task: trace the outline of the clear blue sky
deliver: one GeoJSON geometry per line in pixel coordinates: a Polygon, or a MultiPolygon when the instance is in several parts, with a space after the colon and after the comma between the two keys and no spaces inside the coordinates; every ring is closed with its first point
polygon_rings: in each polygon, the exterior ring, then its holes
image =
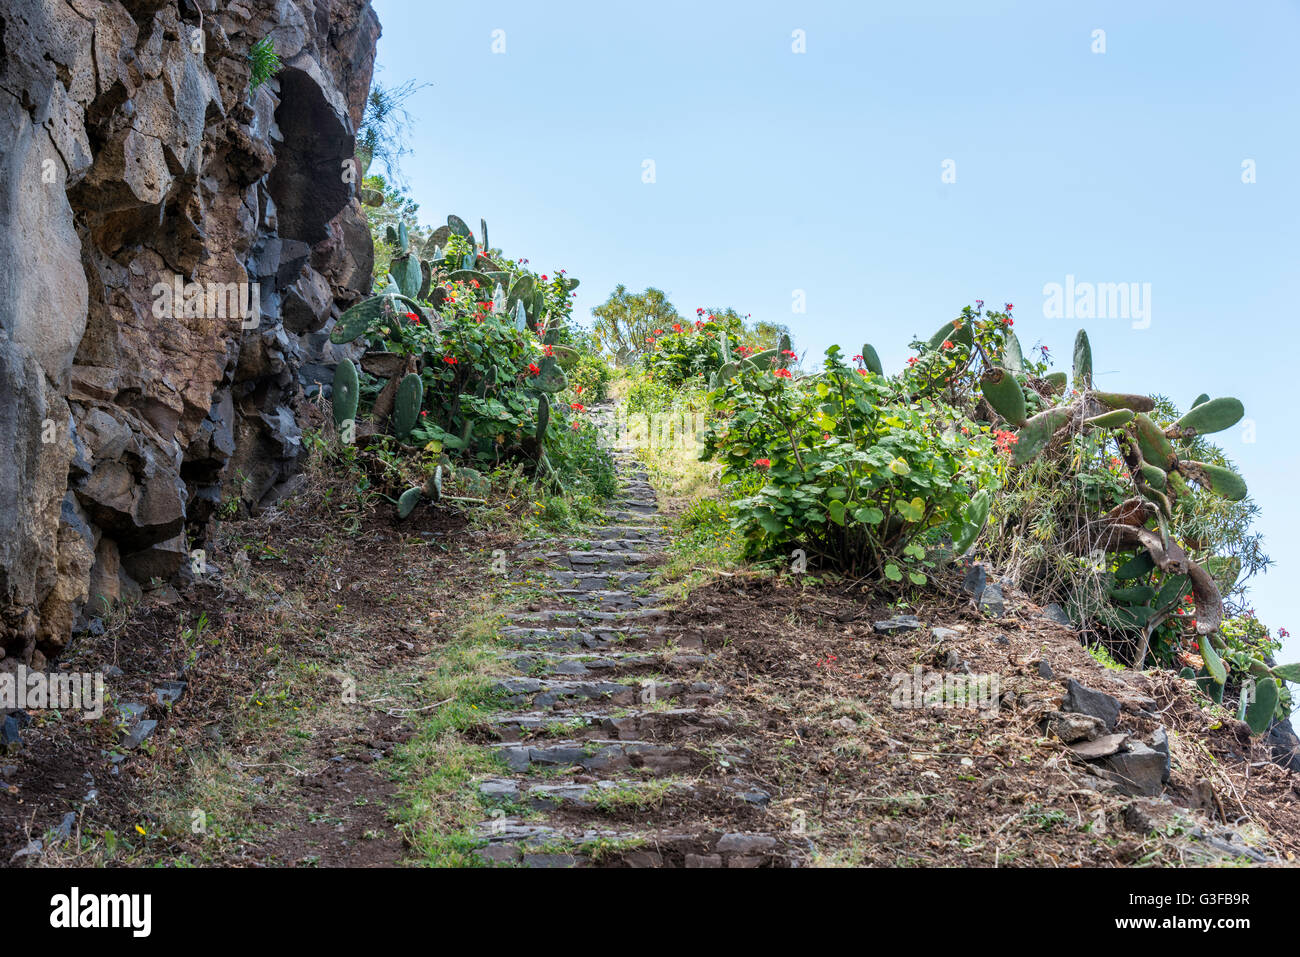
{"type": "MultiPolygon", "coordinates": [[[[1253,600],[1264,622],[1300,633],[1300,509],[1296,505],[1300,442],[1295,425],[1297,358],[1292,331],[1300,298],[1300,11],[1296,4],[985,2],[564,2],[430,3],[425,0],[374,0],[383,25],[377,77],[390,86],[409,79],[431,83],[408,103],[415,122],[403,171],[425,221],[438,224],[451,211],[475,225],[486,217],[492,243],[544,270],[563,267],[579,279],[578,317],[603,300],[616,284],[661,287],[683,314],[713,304],[787,324],[812,361],[830,344],[875,344],[887,369],[900,367],[913,333],[929,334],[974,299],[1012,303],[1024,346],[1042,341],[1066,362],[1077,326],[1088,326],[1100,382],[1117,390],[1166,393],[1185,407],[1199,393],[1240,396],[1257,431],[1252,444],[1236,429],[1218,437],[1251,484],[1276,568],[1254,586],[1253,600]],[[1092,283],[1150,283],[1151,326],[1134,330],[1132,320],[1044,318],[1044,286],[1068,276],[1092,283]],[[806,291],[807,313],[792,313],[794,290],[806,291]],[[792,52],[794,30],[805,31],[806,53],[792,52]],[[1246,159],[1255,161],[1256,183],[1241,182],[1246,159]],[[504,30],[505,53],[492,53],[494,30],[504,30]],[[941,181],[945,159],[955,163],[956,182],[941,181]],[[646,159],[655,163],[655,183],[642,182],[646,159]],[[1105,31],[1105,53],[1093,53],[1097,29],[1105,31]]],[[[1300,637],[1283,654],[1300,661],[1300,637]]]]}

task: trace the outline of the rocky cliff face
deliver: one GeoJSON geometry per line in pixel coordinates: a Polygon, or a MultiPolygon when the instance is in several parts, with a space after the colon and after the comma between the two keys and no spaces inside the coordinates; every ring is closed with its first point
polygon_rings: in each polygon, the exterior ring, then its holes
{"type": "Polygon", "coordinates": [[[0,18],[0,663],[41,665],[114,600],[173,577],[203,541],[218,505],[263,508],[292,488],[302,448],[297,420],[304,389],[334,362],[327,339],[330,320],[368,288],[373,251],[354,187],[354,133],[362,117],[380,27],[366,0],[5,0],[0,18]],[[251,90],[249,49],[269,36],[284,65],[275,78],[251,90]]]}

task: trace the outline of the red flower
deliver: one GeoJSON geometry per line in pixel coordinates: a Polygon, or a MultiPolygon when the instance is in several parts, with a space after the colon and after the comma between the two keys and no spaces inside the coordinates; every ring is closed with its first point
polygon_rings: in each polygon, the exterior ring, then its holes
{"type": "Polygon", "coordinates": [[[791,350],[782,350],[781,354],[792,358],[796,358],[797,354],[791,350]]]}
{"type": "Polygon", "coordinates": [[[457,358],[453,356],[444,356],[443,359],[444,362],[450,365],[454,365],[458,364],[457,358]]]}
{"type": "Polygon", "coordinates": [[[945,340],[942,344],[941,348],[945,350],[950,350],[954,348],[954,344],[949,340],[945,340]]]}
{"type": "Polygon", "coordinates": [[[421,411],[421,416],[427,416],[429,412],[425,411],[421,411]]]}
{"type": "Polygon", "coordinates": [[[409,312],[405,314],[408,320],[414,323],[419,323],[420,320],[418,315],[412,312],[409,312]]]}
{"type": "Polygon", "coordinates": [[[782,368],[774,370],[774,375],[778,377],[785,378],[792,378],[792,373],[787,369],[782,368]]]}
{"type": "Polygon", "coordinates": [[[538,365],[534,363],[530,363],[527,368],[527,371],[532,375],[538,375],[540,371],[538,365]]]}
{"type": "Polygon", "coordinates": [[[585,412],[585,406],[580,403],[575,402],[571,404],[570,408],[575,411],[580,412],[585,412]]]}
{"type": "Polygon", "coordinates": [[[547,281],[548,279],[549,278],[545,275],[542,275],[541,278],[543,281],[547,281]]]}
{"type": "Polygon", "coordinates": [[[754,467],[761,469],[768,469],[771,465],[770,459],[766,458],[757,458],[754,463],[754,467]]]}
{"type": "Polygon", "coordinates": [[[571,425],[572,430],[577,431],[581,429],[582,423],[578,421],[574,421],[571,425]]]}
{"type": "Polygon", "coordinates": [[[575,388],[575,393],[579,395],[583,394],[584,388],[582,385],[577,385],[575,388]]]}
{"type": "Polygon", "coordinates": [[[672,327],[675,333],[682,333],[683,329],[680,323],[675,323],[672,327]]]}
{"type": "Polygon", "coordinates": [[[480,288],[480,283],[476,280],[471,278],[470,283],[474,289],[480,288]]]}
{"type": "Polygon", "coordinates": [[[908,366],[914,366],[918,361],[918,357],[912,357],[907,360],[908,366]]]}
{"type": "Polygon", "coordinates": [[[548,357],[553,357],[554,353],[553,346],[548,344],[549,345],[545,345],[544,354],[548,357]]]}
{"type": "Polygon", "coordinates": [[[857,355],[853,356],[853,360],[856,361],[863,361],[863,356],[859,354],[860,355],[857,355]]]}

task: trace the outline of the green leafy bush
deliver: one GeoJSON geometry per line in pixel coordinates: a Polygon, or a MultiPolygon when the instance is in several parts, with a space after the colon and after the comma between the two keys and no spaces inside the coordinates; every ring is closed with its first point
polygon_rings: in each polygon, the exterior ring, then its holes
{"type": "Polygon", "coordinates": [[[991,438],[957,409],[937,399],[913,396],[907,381],[890,379],[844,364],[838,345],[827,349],[823,372],[795,379],[786,369],[742,368],[714,393],[717,416],[705,437],[704,457],[716,457],[722,464],[724,483],[761,470],[767,483],[755,494],[732,503],[737,523],[744,530],[756,554],[776,554],[799,546],[826,565],[900,582],[906,573],[915,585],[926,582],[924,540],[934,544],[940,532],[966,537],[975,492],[994,482],[996,452],[991,438]]]}
{"type": "Polygon", "coordinates": [[[608,400],[613,373],[608,363],[598,355],[587,351],[580,351],[572,367],[568,369],[569,378],[575,393],[584,403],[593,404],[608,400]]]}

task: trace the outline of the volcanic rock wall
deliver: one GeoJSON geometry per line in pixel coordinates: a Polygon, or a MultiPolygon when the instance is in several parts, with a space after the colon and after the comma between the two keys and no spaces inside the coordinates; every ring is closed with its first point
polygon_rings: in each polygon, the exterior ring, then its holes
{"type": "Polygon", "coordinates": [[[42,664],[62,649],[75,629],[93,627],[107,604],[173,577],[203,541],[218,505],[254,512],[291,490],[302,452],[297,416],[305,383],[320,378],[333,361],[326,335],[331,319],[368,289],[374,251],[355,191],[354,138],[370,83],[380,23],[364,0],[7,0],[0,8],[0,659],[0,668],[42,664]],[[284,65],[276,77],[252,90],[249,47],[269,36],[284,65]]]}

